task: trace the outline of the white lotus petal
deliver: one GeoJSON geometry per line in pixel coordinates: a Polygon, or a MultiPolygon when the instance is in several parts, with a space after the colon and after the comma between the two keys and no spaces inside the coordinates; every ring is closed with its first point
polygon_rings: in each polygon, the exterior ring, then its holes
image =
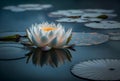
{"type": "Polygon", "coordinates": [[[57,37],[56,37],[50,42],[49,46],[52,47],[56,46],[57,42],[57,37]]]}
{"type": "Polygon", "coordinates": [[[48,33],[48,37],[52,37],[54,35],[53,31],[51,31],[48,33]]]}
{"type": "Polygon", "coordinates": [[[32,42],[33,40],[36,44],[40,44],[40,37],[35,34],[34,32],[34,28],[32,27],[31,26],[30,30],[32,37],[32,42]]]}
{"type": "Polygon", "coordinates": [[[32,37],[32,40],[33,44],[37,45],[36,46],[40,47],[40,43],[36,41],[38,40],[34,39],[33,35],[32,37]]]}
{"type": "Polygon", "coordinates": [[[41,39],[41,43],[46,44],[48,42],[48,38],[46,36],[42,36],[41,39]]]}
{"type": "Polygon", "coordinates": [[[65,37],[66,39],[70,36],[72,32],[72,28],[71,28],[66,32],[65,37]]]}
{"type": "Polygon", "coordinates": [[[65,44],[66,46],[66,38],[64,39],[60,42],[61,41],[58,41],[56,47],[59,48],[64,46],[65,44]]]}
{"type": "Polygon", "coordinates": [[[63,38],[65,34],[65,33],[64,29],[60,29],[56,31],[56,32],[58,39],[59,40],[63,39],[63,38]]]}
{"type": "Polygon", "coordinates": [[[33,33],[36,38],[37,42],[40,42],[40,37],[38,31],[36,27],[33,27],[33,33]]]}
{"type": "Polygon", "coordinates": [[[58,24],[57,25],[58,28],[62,28],[62,26],[60,23],[58,24]]]}
{"type": "Polygon", "coordinates": [[[30,39],[31,42],[34,42],[32,40],[32,36],[28,29],[26,29],[27,34],[29,39],[30,39]]]}

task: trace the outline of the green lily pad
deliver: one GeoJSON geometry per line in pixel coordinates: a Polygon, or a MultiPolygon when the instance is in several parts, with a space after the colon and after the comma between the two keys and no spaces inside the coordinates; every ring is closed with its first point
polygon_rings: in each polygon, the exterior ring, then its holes
{"type": "Polygon", "coordinates": [[[4,32],[0,33],[0,41],[13,41],[18,42],[22,39],[23,40],[24,38],[25,40],[26,34],[25,36],[25,32],[4,32]],[[21,38],[23,37],[23,39],[21,38]]]}
{"type": "Polygon", "coordinates": [[[106,19],[109,17],[106,15],[99,15],[101,16],[97,16],[97,18],[106,19]]]}

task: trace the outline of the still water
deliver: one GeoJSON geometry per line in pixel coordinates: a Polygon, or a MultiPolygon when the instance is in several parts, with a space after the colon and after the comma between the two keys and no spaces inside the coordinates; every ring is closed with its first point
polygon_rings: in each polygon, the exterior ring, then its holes
{"type": "MultiPolygon", "coordinates": [[[[2,42],[0,45],[0,81],[86,81],[88,80],[81,79],[71,74],[70,70],[72,66],[79,62],[94,59],[116,58],[120,59],[120,41],[109,41],[102,44],[98,45],[89,46],[75,47],[76,51],[70,51],[72,57],[68,60],[67,60],[57,67],[51,67],[51,65],[43,65],[42,67],[34,64],[33,59],[29,59],[29,61],[27,64],[27,57],[23,57],[30,52],[30,50],[22,45],[18,43],[13,42],[6,44],[6,42],[2,42]],[[9,60],[9,58],[17,58],[13,60],[9,60]],[[4,58],[8,60],[6,60],[2,59],[4,58]]],[[[1,33],[6,32],[24,32],[26,28],[30,27],[32,25],[31,24],[44,22],[46,21],[51,22],[55,22],[54,19],[56,18],[48,17],[48,13],[49,13],[56,10],[69,9],[95,9],[99,8],[106,9],[113,9],[118,15],[118,17],[113,19],[119,21],[120,19],[120,5],[119,7],[120,1],[118,0],[0,0],[0,31],[1,33]],[[46,4],[51,4],[54,6],[51,8],[46,10],[36,11],[14,12],[12,12],[8,10],[1,9],[5,6],[23,4],[31,4],[29,3],[46,4]]],[[[120,32],[120,29],[109,30],[95,29],[88,28],[83,25],[85,24],[79,23],[62,23],[63,27],[64,25],[67,30],[70,26],[71,27],[73,28],[73,32],[97,32],[105,34],[107,34],[107,32],[112,32],[116,31],[120,32]]],[[[67,59],[66,56],[63,56],[67,59]]]]}

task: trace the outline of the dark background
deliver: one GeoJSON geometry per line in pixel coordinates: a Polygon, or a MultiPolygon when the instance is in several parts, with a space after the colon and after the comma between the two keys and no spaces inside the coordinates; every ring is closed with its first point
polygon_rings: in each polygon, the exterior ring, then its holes
{"type": "MultiPolygon", "coordinates": [[[[0,32],[24,32],[26,28],[31,26],[31,24],[45,22],[43,21],[54,22],[54,18],[52,18],[48,17],[48,13],[49,13],[56,10],[69,9],[113,9],[118,15],[118,17],[113,20],[119,20],[120,10],[120,0],[0,0],[0,32]],[[31,4],[29,3],[46,4],[51,4],[54,6],[51,8],[46,10],[38,11],[33,11],[17,12],[13,12],[6,10],[1,9],[5,6],[23,4],[28,4],[26,3],[31,4]]],[[[55,68],[53,68],[50,66],[42,66],[44,67],[37,66],[37,67],[32,64],[32,62],[26,64],[26,59],[17,60],[13,61],[0,61],[0,81],[86,81],[86,80],[78,78],[72,75],[70,71],[71,67],[77,63],[81,62],[79,61],[84,61],[92,59],[111,58],[120,58],[120,42],[118,41],[108,41],[106,43],[94,46],[75,47],[75,48],[77,51],[75,52],[71,51],[72,57],[72,62],[67,62],[59,67],[55,68]]],[[[66,28],[67,30],[70,26],[71,27],[73,28],[73,32],[98,32],[102,33],[114,31],[120,31],[120,30],[99,30],[95,29],[87,28],[82,24],[78,23],[62,23],[66,28]]],[[[4,54],[5,54],[9,55],[5,57],[9,57],[7,58],[14,56],[23,56],[26,52],[26,50],[21,49],[17,48],[13,48],[9,47],[4,49],[1,44],[0,46],[0,54],[4,56],[4,54]]]]}

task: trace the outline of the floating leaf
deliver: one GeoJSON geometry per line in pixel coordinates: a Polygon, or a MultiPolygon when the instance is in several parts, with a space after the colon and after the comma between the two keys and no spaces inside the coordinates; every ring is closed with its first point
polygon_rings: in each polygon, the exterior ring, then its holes
{"type": "Polygon", "coordinates": [[[48,9],[46,8],[51,8],[53,6],[50,4],[20,4],[16,6],[7,6],[3,7],[3,9],[8,10],[15,12],[21,12],[26,11],[37,10],[35,11],[39,10],[48,9]]]}
{"type": "Polygon", "coordinates": [[[108,41],[109,37],[110,36],[98,33],[79,33],[81,32],[77,33],[74,32],[72,35],[72,38],[69,44],[75,44],[77,46],[83,46],[94,45],[103,43],[107,41],[108,41]]]}
{"type": "Polygon", "coordinates": [[[107,34],[111,35],[110,36],[110,40],[120,40],[120,32],[112,32],[107,34]]]}
{"type": "Polygon", "coordinates": [[[84,9],[85,12],[89,12],[96,13],[113,13],[115,11],[113,10],[101,9],[84,9]]]}
{"type": "Polygon", "coordinates": [[[1,51],[0,58],[1,62],[4,58],[5,61],[9,60],[7,61],[12,60],[18,60],[24,58],[25,58],[25,53],[26,55],[29,51],[30,50],[26,49],[25,48],[23,45],[19,44],[15,43],[17,44],[13,43],[15,44],[11,43],[13,44],[9,43],[2,43],[4,44],[0,44],[0,53],[1,51]]]}
{"type": "Polygon", "coordinates": [[[96,18],[104,19],[107,19],[109,17],[106,15],[101,15],[96,18]]]}
{"type": "Polygon", "coordinates": [[[120,40],[120,35],[118,36],[110,36],[110,40],[120,40]]]}
{"type": "Polygon", "coordinates": [[[87,23],[84,25],[91,28],[102,29],[113,29],[120,28],[120,22],[116,21],[102,21],[98,23],[96,22],[87,23]]]}
{"type": "Polygon", "coordinates": [[[52,12],[48,15],[51,17],[71,17],[69,18],[73,17],[71,18],[80,17],[83,13],[83,11],[81,10],[60,10],[52,12]]]}
{"type": "Polygon", "coordinates": [[[18,34],[14,35],[13,35],[2,37],[1,36],[0,41],[14,41],[18,42],[19,41],[21,36],[18,34]]]}
{"type": "Polygon", "coordinates": [[[79,18],[82,16],[68,16],[68,18],[76,18],[74,19],[79,18]]]}
{"type": "Polygon", "coordinates": [[[107,16],[108,18],[112,17],[116,17],[118,15],[116,14],[112,14],[100,13],[85,13],[80,17],[87,18],[96,18],[100,16],[100,17],[103,16],[101,17],[105,16],[103,17],[107,16]]]}
{"type": "Polygon", "coordinates": [[[81,63],[75,65],[75,66],[72,67],[71,72],[75,75],[81,78],[90,79],[88,80],[94,81],[92,80],[103,81],[115,81],[113,80],[118,81],[120,80],[120,60],[118,59],[101,59],[99,60],[90,60],[82,62],[79,62],[81,63]]]}

